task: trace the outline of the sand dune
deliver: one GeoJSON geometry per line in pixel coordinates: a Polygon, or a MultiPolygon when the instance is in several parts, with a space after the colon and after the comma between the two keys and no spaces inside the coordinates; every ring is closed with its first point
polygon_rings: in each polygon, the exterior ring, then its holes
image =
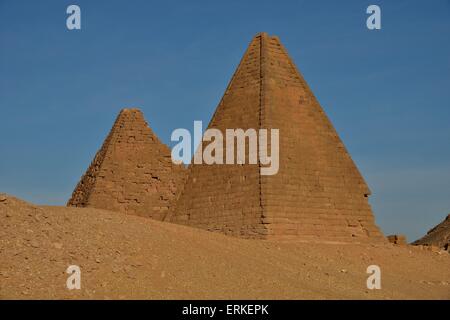
{"type": "Polygon", "coordinates": [[[97,209],[38,206],[29,204],[13,197],[2,194],[0,198],[0,299],[7,299],[109,299],[354,299],[450,299],[450,255],[445,251],[434,252],[410,246],[370,245],[320,244],[239,239],[188,227],[157,221],[150,219],[97,209]],[[372,264],[381,266],[382,290],[368,290],[366,286],[366,267],[372,264]],[[68,290],[66,286],[66,268],[70,265],[78,265],[81,269],[81,290],[68,290]]]}

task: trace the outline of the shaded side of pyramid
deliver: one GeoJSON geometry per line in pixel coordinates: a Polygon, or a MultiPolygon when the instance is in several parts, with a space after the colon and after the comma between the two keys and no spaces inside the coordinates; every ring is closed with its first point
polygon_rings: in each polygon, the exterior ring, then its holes
{"type": "Polygon", "coordinates": [[[166,215],[169,207],[175,198],[177,187],[183,183],[185,171],[184,167],[172,164],[169,148],[161,142],[149,127],[140,110],[136,109],[123,109],[118,116],[109,134],[89,167],[76,187],[67,206],[93,207],[149,217],[160,220],[166,215]]]}
{"type": "Polygon", "coordinates": [[[427,232],[425,236],[417,240],[412,244],[416,245],[420,245],[435,246],[450,251],[450,213],[443,221],[433,228],[427,232]]]}
{"type": "Polygon", "coordinates": [[[278,174],[270,176],[260,175],[260,165],[190,165],[189,177],[169,220],[215,231],[220,231],[245,237],[264,238],[289,238],[325,241],[354,241],[361,242],[384,241],[384,237],[375,223],[368,201],[370,191],[328,118],[277,37],[270,37],[264,33],[257,35],[252,41],[229,85],[208,127],[224,130],[228,128],[279,129],[280,143],[280,162],[278,174]]]}

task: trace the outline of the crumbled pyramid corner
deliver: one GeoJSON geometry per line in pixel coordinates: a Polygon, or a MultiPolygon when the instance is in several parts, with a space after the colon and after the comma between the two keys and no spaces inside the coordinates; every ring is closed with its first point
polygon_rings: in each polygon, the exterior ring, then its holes
{"type": "Polygon", "coordinates": [[[186,183],[174,207],[169,212],[165,220],[246,238],[273,239],[295,239],[324,242],[383,242],[387,241],[376,224],[368,201],[370,190],[314,95],[276,36],[269,36],[265,33],[260,33],[253,38],[229,84],[213,116],[208,128],[216,128],[223,132],[227,129],[279,129],[280,143],[280,166],[277,175],[267,176],[260,175],[261,163],[238,165],[190,165],[186,183]]]}
{"type": "Polygon", "coordinates": [[[429,230],[425,236],[413,242],[413,245],[417,245],[434,246],[438,247],[442,249],[450,251],[450,215],[449,213],[443,221],[433,228],[429,230]]]}
{"type": "Polygon", "coordinates": [[[178,186],[183,184],[186,169],[181,165],[176,165],[172,162],[170,149],[160,141],[147,124],[142,113],[139,109],[123,109],[119,114],[109,134],[84,175],[76,187],[67,205],[79,207],[91,207],[116,211],[162,220],[167,213],[169,207],[176,196],[178,186]]]}

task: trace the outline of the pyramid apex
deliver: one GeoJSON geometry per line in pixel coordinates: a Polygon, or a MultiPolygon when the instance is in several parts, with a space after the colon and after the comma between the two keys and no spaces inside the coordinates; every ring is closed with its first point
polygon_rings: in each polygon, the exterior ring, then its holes
{"type": "Polygon", "coordinates": [[[270,38],[275,39],[279,41],[279,36],[275,35],[269,35],[269,33],[265,32],[259,32],[252,38],[254,39],[259,37],[266,38],[270,38]]]}
{"type": "Polygon", "coordinates": [[[254,36],[257,37],[267,35],[269,34],[266,32],[259,32],[254,36]]]}
{"type": "Polygon", "coordinates": [[[137,112],[142,113],[142,111],[138,108],[124,108],[119,112],[122,113],[130,113],[137,112]]]}
{"type": "Polygon", "coordinates": [[[266,32],[259,32],[252,38],[254,39],[259,37],[264,38],[269,36],[270,35],[266,32]]]}

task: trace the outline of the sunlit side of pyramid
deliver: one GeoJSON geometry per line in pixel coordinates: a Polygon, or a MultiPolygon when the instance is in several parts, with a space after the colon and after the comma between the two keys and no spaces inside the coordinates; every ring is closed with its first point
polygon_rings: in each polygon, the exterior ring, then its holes
{"type": "Polygon", "coordinates": [[[223,130],[230,128],[276,128],[280,130],[280,166],[278,174],[271,176],[260,175],[259,165],[191,165],[186,183],[175,206],[165,220],[248,238],[291,238],[324,241],[350,241],[363,242],[384,241],[384,237],[375,223],[368,201],[369,189],[323,110],[277,37],[271,37],[264,33],[255,36],[243,57],[208,127],[223,130]]]}
{"type": "Polygon", "coordinates": [[[148,126],[141,111],[137,109],[124,109],[119,114],[108,136],[81,180],[76,187],[67,206],[92,207],[117,211],[154,218],[160,220],[165,216],[169,207],[175,196],[177,187],[182,184],[185,169],[181,166],[174,165],[171,160],[169,148],[161,142],[148,126]]]}

